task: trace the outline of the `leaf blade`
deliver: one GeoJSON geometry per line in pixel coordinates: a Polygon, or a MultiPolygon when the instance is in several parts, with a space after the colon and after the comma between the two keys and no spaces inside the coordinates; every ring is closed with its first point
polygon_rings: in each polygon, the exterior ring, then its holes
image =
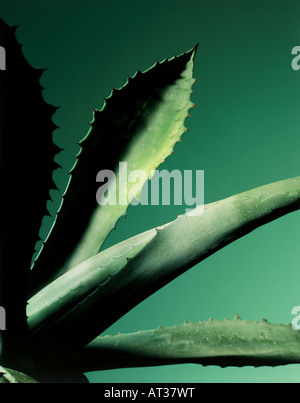
{"type": "Polygon", "coordinates": [[[37,383],[39,382],[29,376],[18,371],[17,371],[0,366],[0,383],[37,383]]]}
{"type": "Polygon", "coordinates": [[[28,275],[36,244],[39,239],[39,230],[44,216],[48,214],[46,204],[51,188],[56,189],[52,176],[55,167],[54,156],[59,150],[52,141],[52,134],[56,127],[52,120],[56,108],[46,103],[42,95],[42,88],[40,84],[40,77],[44,70],[32,68],[24,56],[21,46],[15,36],[16,27],[10,27],[0,18],[0,37],[1,45],[6,49],[6,71],[1,71],[0,78],[0,177],[1,188],[0,209],[0,305],[6,309],[7,331],[0,334],[3,340],[2,353],[3,360],[8,360],[8,366],[16,367],[11,359],[18,361],[21,356],[21,344],[20,340],[24,341],[27,330],[26,313],[28,275]],[[10,357],[5,359],[6,351],[10,357]],[[15,347],[6,349],[6,345],[15,347]]]}
{"type": "Polygon", "coordinates": [[[237,367],[248,366],[273,366],[300,363],[300,357],[299,349],[300,341],[299,332],[293,330],[291,325],[272,324],[263,319],[257,322],[253,321],[242,320],[236,315],[233,320],[220,321],[213,319],[207,322],[201,321],[197,323],[185,322],[184,324],[167,327],[160,327],[154,330],[147,330],[126,334],[99,336],[81,351],[73,355],[73,366],[84,372],[109,369],[192,363],[204,365],[217,365],[221,367],[233,366],[237,367]]]}
{"type": "Polygon", "coordinates": [[[99,284],[96,276],[92,286],[81,295],[71,287],[76,284],[71,278],[82,270],[90,273],[92,267],[97,268],[105,252],[117,257],[120,245],[116,245],[94,257],[94,262],[89,260],[70,271],[44,289],[39,296],[40,300],[35,295],[29,302],[28,310],[30,328],[34,338],[41,343],[52,343],[56,346],[67,346],[72,349],[84,346],[111,325],[123,315],[154,292],[196,264],[242,236],[271,221],[300,208],[300,176],[259,187],[207,205],[201,215],[194,215],[196,209],[190,213],[180,216],[174,221],[126,240],[128,245],[136,243],[137,236],[148,240],[143,248],[124,265],[112,275],[106,274],[106,280],[99,284]],[[38,316],[39,308],[43,299],[51,304],[51,319],[40,321],[38,316]],[[66,300],[58,304],[60,293],[53,300],[55,283],[60,291],[66,293],[66,300]],[[66,312],[65,306],[69,298],[75,298],[76,304],[73,299],[73,309],[66,312]],[[37,321],[31,325],[31,314],[35,310],[37,321]],[[68,286],[67,290],[60,286],[63,278],[68,286]],[[100,321],[91,321],[90,317],[98,317],[100,321]],[[81,329],[76,325],[80,321],[81,329]]]}
{"type": "MultiPolygon", "coordinates": [[[[119,162],[127,162],[128,171],[137,169],[145,171],[149,179],[152,170],[165,160],[185,130],[184,122],[189,110],[193,105],[190,99],[192,85],[196,82],[192,76],[194,55],[196,47],[189,52],[157,64],[143,73],[139,72],[121,89],[113,91],[101,111],[95,110],[89,133],[83,140],[78,162],[71,173],[72,177],[61,208],[51,234],[33,268],[31,276],[32,289],[36,291],[43,285],[97,253],[105,240],[121,216],[125,214],[130,199],[123,204],[99,206],[95,199],[97,189],[95,179],[98,172],[105,169],[117,172],[119,162]],[[105,134],[109,134],[108,141],[104,148],[103,142],[105,134]],[[53,256],[55,250],[55,260],[53,256]]],[[[123,197],[127,183],[120,181],[119,194],[123,197]]],[[[116,173],[118,183],[121,174],[116,173]]],[[[141,188],[147,178],[139,184],[141,188]]]]}

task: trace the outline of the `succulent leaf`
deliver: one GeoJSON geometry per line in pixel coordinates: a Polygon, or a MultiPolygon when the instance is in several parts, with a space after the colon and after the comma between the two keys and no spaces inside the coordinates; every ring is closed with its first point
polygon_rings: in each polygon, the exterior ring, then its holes
{"type": "Polygon", "coordinates": [[[30,301],[28,308],[29,318],[28,317],[29,328],[36,331],[42,331],[43,327],[50,321],[58,320],[59,321],[71,311],[77,308],[92,295],[108,281],[113,275],[126,266],[130,258],[138,254],[156,234],[155,229],[135,236],[134,240],[130,239],[124,241],[118,244],[118,249],[110,248],[98,254],[79,265],[74,269],[68,272],[36,294],[30,301]]]}
{"type": "Polygon", "coordinates": [[[34,334],[35,344],[40,343],[66,348],[75,349],[82,347],[95,338],[124,314],[150,295],[194,265],[235,240],[247,234],[256,228],[288,213],[300,209],[300,176],[259,187],[207,205],[201,215],[197,215],[198,208],[179,217],[174,221],[131,238],[104,251],[73,269],[59,278],[29,300],[28,312],[30,331],[34,334]],[[122,259],[123,264],[118,264],[125,244],[132,252],[129,259],[122,259]],[[99,265],[106,261],[106,256],[110,258],[116,257],[115,263],[99,269],[99,265]],[[131,247],[137,244],[142,245],[135,250],[131,247]],[[98,319],[91,322],[90,317],[98,319]]]}
{"type": "MultiPolygon", "coordinates": [[[[52,116],[56,109],[45,102],[42,95],[42,88],[39,81],[43,70],[31,67],[23,55],[21,46],[16,39],[15,34],[16,27],[10,27],[0,18],[0,42],[6,52],[6,70],[0,71],[0,180],[1,186],[0,215],[0,305],[6,309],[7,331],[1,333],[1,337],[7,339],[5,343],[16,343],[15,347],[9,350],[12,355],[14,351],[18,361],[19,357],[18,347],[26,331],[26,323],[27,281],[32,259],[39,236],[39,231],[43,218],[47,213],[46,205],[50,189],[56,187],[51,176],[55,167],[54,157],[58,150],[52,140],[52,133],[56,127],[52,120],[52,116]]],[[[2,349],[2,356],[7,350],[3,344],[2,349]]]]}
{"type": "Polygon", "coordinates": [[[195,81],[192,76],[195,48],[190,51],[172,59],[159,63],[143,73],[138,71],[134,77],[130,79],[124,87],[113,91],[101,110],[95,110],[91,128],[87,135],[82,141],[82,149],[77,156],[78,160],[72,170],[69,185],[65,193],[63,202],[50,236],[35,264],[31,273],[32,289],[36,291],[53,279],[99,252],[101,246],[120,218],[125,215],[129,204],[134,197],[129,195],[132,188],[138,193],[147,179],[151,177],[152,173],[172,152],[174,146],[185,130],[184,123],[190,109],[193,105],[190,99],[193,85],[195,81]],[[117,187],[117,197],[116,204],[101,205],[96,200],[96,194],[101,187],[96,181],[99,171],[108,170],[115,172],[117,187]],[[123,179],[122,174],[119,170],[119,162],[126,162],[128,174],[133,170],[143,170],[147,176],[137,184],[127,182],[127,178],[123,179]]]}
{"type": "Polygon", "coordinates": [[[99,336],[79,353],[75,353],[73,357],[73,366],[83,372],[106,369],[160,365],[167,365],[187,363],[197,363],[203,365],[217,365],[222,367],[233,366],[270,366],[300,363],[300,332],[292,329],[292,325],[273,324],[263,319],[258,321],[241,320],[237,315],[233,320],[222,321],[213,319],[197,323],[186,322],[182,324],[168,327],[160,327],[154,330],[148,330],[127,334],[99,336]]]}
{"type": "Polygon", "coordinates": [[[0,384],[3,383],[39,383],[36,380],[18,371],[17,371],[0,366],[0,384]]]}

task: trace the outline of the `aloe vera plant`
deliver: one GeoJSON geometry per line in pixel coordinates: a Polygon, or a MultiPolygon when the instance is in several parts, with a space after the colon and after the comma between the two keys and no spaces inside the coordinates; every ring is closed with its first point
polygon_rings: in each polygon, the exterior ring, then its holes
{"type": "Polygon", "coordinates": [[[185,131],[185,120],[193,107],[191,95],[194,82],[193,71],[196,47],[180,55],[156,64],[143,73],[139,71],[121,88],[113,90],[101,110],[94,110],[90,130],[80,143],[81,147],[53,226],[32,265],[31,261],[50,190],[56,186],[51,177],[55,167],[54,156],[59,151],[52,141],[52,132],[56,127],[50,118],[56,109],[43,101],[39,79],[43,71],[34,69],[27,63],[15,38],[15,29],[0,21],[0,41],[9,52],[6,71],[1,71],[0,79],[1,99],[0,130],[1,134],[0,175],[4,193],[1,198],[0,305],[5,308],[7,320],[6,327],[0,334],[0,370],[2,383],[67,381],[80,382],[86,378],[82,375],[88,371],[125,367],[171,364],[188,362],[226,366],[287,364],[300,362],[299,352],[300,336],[290,325],[271,324],[265,320],[257,322],[245,321],[236,316],[233,320],[187,323],[129,334],[100,336],[106,329],[140,302],[193,266],[232,242],[259,227],[300,207],[300,177],[292,178],[253,189],[195,209],[170,222],[136,235],[106,249],[101,248],[120,218],[124,216],[133,197],[127,198],[128,187],[120,180],[119,161],[127,162],[128,170],[141,170],[147,174],[134,190],[138,195],[147,179],[151,179],[153,171],[169,156],[185,131]],[[118,197],[126,198],[126,203],[100,206],[96,201],[96,175],[100,168],[116,171],[118,197]]]}

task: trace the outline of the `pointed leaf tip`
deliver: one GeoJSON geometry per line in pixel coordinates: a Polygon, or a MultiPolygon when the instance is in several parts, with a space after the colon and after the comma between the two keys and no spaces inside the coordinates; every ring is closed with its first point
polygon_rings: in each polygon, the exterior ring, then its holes
{"type": "MultiPolygon", "coordinates": [[[[173,152],[173,148],[185,131],[184,123],[192,104],[191,99],[192,87],[194,83],[191,56],[195,51],[195,47],[189,51],[161,63],[157,63],[146,71],[137,70],[136,75],[119,90],[113,89],[101,110],[95,109],[89,132],[80,143],[82,150],[78,156],[78,162],[72,171],[72,178],[65,195],[62,208],[65,212],[56,222],[48,242],[32,273],[33,282],[38,286],[43,282],[55,278],[54,272],[67,271],[96,254],[120,217],[125,214],[129,203],[117,205],[98,205],[95,201],[95,183],[91,179],[102,169],[110,169],[118,174],[119,161],[127,162],[127,172],[137,169],[143,170],[149,177],[153,167],[157,168],[173,152]],[[79,187],[85,187],[85,192],[77,195],[79,187]],[[43,275],[36,274],[42,265],[43,275]],[[72,239],[67,241],[69,232],[73,234],[72,239]],[[104,139],[103,133],[109,133],[109,138],[104,139]],[[45,273],[45,266],[49,267],[49,273],[45,273]],[[64,205],[68,205],[68,211],[65,211],[64,205]],[[105,140],[106,146],[102,147],[105,140]]],[[[131,191],[128,184],[127,194],[131,191]]],[[[141,187],[144,182],[140,181],[141,187]]]]}

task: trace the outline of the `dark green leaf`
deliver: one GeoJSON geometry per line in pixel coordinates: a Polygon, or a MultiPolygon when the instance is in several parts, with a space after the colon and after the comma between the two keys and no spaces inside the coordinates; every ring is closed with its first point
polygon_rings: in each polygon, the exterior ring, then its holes
{"type": "MultiPolygon", "coordinates": [[[[56,109],[45,102],[42,95],[42,89],[39,80],[43,70],[32,68],[24,58],[21,47],[15,37],[15,27],[8,27],[4,21],[0,19],[0,45],[6,50],[6,70],[0,70],[0,183],[1,187],[0,208],[0,305],[6,309],[7,331],[2,333],[2,339],[10,334],[10,343],[16,342],[15,348],[10,350],[17,356],[22,335],[26,330],[26,318],[25,311],[26,307],[27,277],[30,269],[32,257],[35,251],[35,245],[39,238],[39,231],[43,216],[47,213],[46,204],[50,189],[55,187],[52,178],[52,173],[55,167],[54,156],[57,150],[52,141],[52,132],[56,127],[50,118],[56,109]]],[[[7,350],[2,346],[2,355],[7,350]]]]}
{"type": "Polygon", "coordinates": [[[184,123],[190,109],[193,105],[190,99],[193,83],[193,61],[195,49],[192,50],[170,60],[155,64],[152,68],[143,73],[138,71],[134,77],[129,79],[126,85],[118,90],[114,90],[111,96],[107,98],[101,111],[95,110],[91,129],[82,143],[82,151],[78,157],[78,162],[71,173],[71,179],[51,234],[33,268],[31,277],[33,293],[61,274],[69,270],[99,252],[101,246],[120,218],[124,215],[131,200],[126,191],[126,178],[117,189],[117,193],[125,197],[124,205],[117,197],[117,204],[101,206],[96,203],[96,192],[100,185],[96,183],[97,172],[105,169],[115,172],[119,184],[119,162],[126,162],[128,173],[132,170],[143,170],[147,176],[140,184],[139,190],[155,169],[172,153],[173,147],[185,130],[184,123]]]}

